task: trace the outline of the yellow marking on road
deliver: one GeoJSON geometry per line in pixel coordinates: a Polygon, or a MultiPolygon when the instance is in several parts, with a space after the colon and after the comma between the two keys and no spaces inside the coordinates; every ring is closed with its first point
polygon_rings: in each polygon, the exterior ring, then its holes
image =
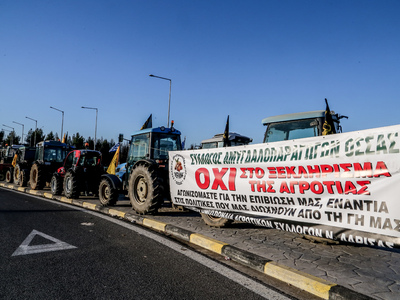
{"type": "Polygon", "coordinates": [[[331,287],[337,285],[317,277],[294,269],[286,266],[280,265],[275,262],[270,262],[265,265],[264,269],[264,273],[270,276],[283,281],[301,289],[324,299],[329,299],[329,291],[331,287]]]}
{"type": "Polygon", "coordinates": [[[91,209],[91,210],[95,210],[96,208],[96,204],[91,203],[87,202],[83,202],[83,207],[91,209]]]}
{"type": "Polygon", "coordinates": [[[161,231],[165,231],[165,228],[167,224],[165,223],[150,219],[146,218],[144,218],[143,221],[143,225],[147,227],[148,227],[161,231]]]}
{"type": "Polygon", "coordinates": [[[72,204],[72,199],[70,199],[66,197],[64,197],[64,196],[60,198],[60,201],[66,203],[72,204]]]}
{"type": "Polygon", "coordinates": [[[223,246],[228,245],[228,244],[217,240],[212,238],[210,238],[200,234],[191,234],[190,237],[190,242],[197,245],[212,251],[216,253],[221,254],[223,246]]]}
{"type": "Polygon", "coordinates": [[[117,216],[123,218],[125,217],[125,213],[114,209],[109,209],[109,214],[111,214],[113,216],[117,216]]]}

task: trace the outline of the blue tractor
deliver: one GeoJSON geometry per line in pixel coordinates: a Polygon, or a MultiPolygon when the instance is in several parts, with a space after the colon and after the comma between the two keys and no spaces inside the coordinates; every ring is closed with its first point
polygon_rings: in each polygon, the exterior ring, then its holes
{"type": "Polygon", "coordinates": [[[140,214],[152,214],[156,213],[163,203],[165,199],[170,197],[169,188],[168,152],[182,149],[181,141],[180,137],[181,133],[173,127],[173,122],[170,128],[162,127],[148,128],[135,132],[132,136],[130,142],[130,146],[125,167],[126,171],[123,176],[119,176],[112,174],[103,174],[99,188],[99,199],[102,205],[115,205],[118,200],[120,194],[128,194],[133,209],[140,214]]]}

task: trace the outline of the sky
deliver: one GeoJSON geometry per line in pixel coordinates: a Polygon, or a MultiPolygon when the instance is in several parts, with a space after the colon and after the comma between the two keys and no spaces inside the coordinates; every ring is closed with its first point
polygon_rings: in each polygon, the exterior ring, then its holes
{"type": "Polygon", "coordinates": [[[249,0],[245,1],[195,0],[170,1],[160,0],[0,0],[0,124],[7,134],[11,126],[20,137],[24,123],[24,134],[35,127],[35,120],[44,133],[61,133],[62,113],[49,107],[64,111],[63,130],[71,136],[77,133],[86,138],[95,136],[96,110],[80,108],[84,106],[98,109],[97,138],[117,141],[121,132],[127,138],[141,127],[151,113],[153,117],[153,126],[167,126],[170,81],[148,76],[150,74],[171,79],[170,118],[186,140],[186,146],[196,144],[224,131],[226,120],[229,114],[231,131],[253,138],[253,143],[262,143],[265,128],[262,124],[262,118],[282,114],[325,109],[324,98],[328,99],[331,110],[350,118],[341,120],[345,132],[399,124],[400,98],[400,1],[314,0],[249,0]]]}

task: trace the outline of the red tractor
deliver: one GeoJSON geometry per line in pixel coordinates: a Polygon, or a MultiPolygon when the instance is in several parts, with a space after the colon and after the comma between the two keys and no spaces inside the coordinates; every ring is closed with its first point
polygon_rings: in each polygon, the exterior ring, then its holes
{"type": "Polygon", "coordinates": [[[85,150],[74,150],[69,153],[64,161],[64,165],[58,169],[56,173],[53,174],[50,185],[52,194],[55,195],[60,195],[64,189],[64,195],[68,198],[79,198],[80,192],[91,193],[94,195],[98,194],[100,180],[105,171],[101,163],[102,154],[99,151],[83,149],[85,150]]]}

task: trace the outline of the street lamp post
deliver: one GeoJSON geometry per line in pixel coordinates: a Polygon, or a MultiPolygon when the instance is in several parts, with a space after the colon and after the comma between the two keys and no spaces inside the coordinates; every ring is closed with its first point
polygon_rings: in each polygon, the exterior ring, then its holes
{"type": "Polygon", "coordinates": [[[58,111],[62,113],[62,120],[61,131],[61,135],[60,139],[64,138],[63,137],[63,131],[64,115],[64,111],[61,110],[53,107],[51,105],[50,108],[58,111]]]}
{"type": "Polygon", "coordinates": [[[95,150],[97,139],[97,124],[98,112],[98,108],[95,108],[82,106],[81,108],[86,109],[91,109],[96,110],[96,115],[95,130],[94,145],[94,150],[95,150]]]}
{"type": "Polygon", "coordinates": [[[148,75],[151,77],[167,80],[170,82],[169,94],[168,111],[168,120],[167,127],[171,126],[170,125],[169,123],[170,121],[170,110],[171,96],[171,92],[172,80],[168,78],[158,76],[151,74],[148,75]]]}
{"type": "Polygon", "coordinates": [[[11,146],[13,144],[14,136],[14,128],[10,126],[3,124],[2,125],[4,126],[12,129],[11,134],[11,146]]]}
{"type": "Polygon", "coordinates": [[[13,121],[13,123],[14,123],[18,124],[22,126],[22,143],[21,144],[25,143],[24,142],[24,124],[13,121]]]}
{"type": "Polygon", "coordinates": [[[36,146],[36,138],[37,124],[37,120],[31,118],[26,116],[26,118],[31,120],[35,121],[35,130],[34,141],[34,145],[32,146],[36,146]]]}

